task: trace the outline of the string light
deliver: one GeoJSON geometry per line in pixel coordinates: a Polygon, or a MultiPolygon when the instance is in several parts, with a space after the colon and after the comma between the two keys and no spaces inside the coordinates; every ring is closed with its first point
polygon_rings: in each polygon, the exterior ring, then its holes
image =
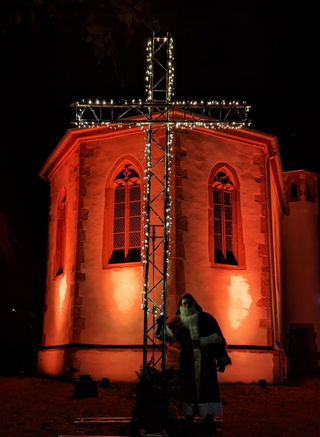
{"type": "Polygon", "coordinates": [[[116,130],[136,127],[145,132],[146,136],[144,156],[145,162],[142,210],[142,226],[143,236],[141,240],[142,279],[141,289],[141,308],[145,309],[147,316],[151,311],[153,316],[164,314],[165,310],[163,306],[163,293],[161,297],[162,304],[158,304],[150,294],[165,284],[169,276],[170,246],[170,239],[172,223],[172,199],[170,194],[173,152],[173,129],[194,129],[201,128],[217,130],[228,130],[239,129],[250,126],[247,116],[251,108],[246,102],[235,100],[179,100],[173,101],[175,72],[174,66],[173,39],[165,37],[158,37],[148,40],[146,47],[146,61],[145,84],[146,97],[144,101],[140,99],[125,100],[117,103],[112,100],[91,99],[75,103],[76,115],[75,126],[79,128],[92,128],[105,127],[116,130]],[[162,249],[163,271],[156,266],[158,273],[162,274],[161,280],[149,287],[149,268],[152,264],[150,257],[151,243],[153,236],[151,231],[155,229],[155,223],[151,223],[151,213],[157,215],[162,224],[162,236],[163,246],[158,247],[162,249]],[[157,161],[153,162],[153,149],[161,148],[155,135],[166,129],[166,143],[163,149],[164,157],[157,161]],[[150,186],[157,179],[162,183],[157,174],[157,165],[162,165],[166,165],[162,191],[155,193],[155,188],[150,186]],[[156,57],[160,49],[166,49],[166,62],[162,65],[163,71],[156,68],[156,57]],[[153,210],[152,201],[161,196],[164,203],[162,213],[153,210]]]}
{"type": "MultiPolygon", "coordinates": [[[[177,128],[187,128],[191,130],[195,128],[200,127],[208,129],[217,130],[239,129],[251,126],[251,121],[239,122],[235,121],[231,122],[211,121],[177,121],[166,122],[159,125],[164,126],[168,124],[177,128]]],[[[112,122],[108,121],[95,121],[81,120],[78,114],[78,121],[74,121],[74,125],[79,128],[95,128],[103,126],[107,126],[112,129],[125,128],[132,128],[132,126],[136,126],[141,127],[141,131],[146,129],[145,125],[153,124],[150,122],[145,122],[142,124],[131,122],[133,123],[120,123],[116,124],[112,122]]]]}

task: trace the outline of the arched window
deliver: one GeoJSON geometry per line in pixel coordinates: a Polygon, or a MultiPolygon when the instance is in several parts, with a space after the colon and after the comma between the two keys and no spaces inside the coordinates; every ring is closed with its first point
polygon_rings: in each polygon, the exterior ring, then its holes
{"type": "Polygon", "coordinates": [[[65,239],[66,217],[66,190],[67,189],[63,188],[59,195],[57,207],[56,232],[55,252],[54,259],[54,278],[64,273],[65,244],[65,239]]]}
{"type": "Polygon", "coordinates": [[[307,201],[312,201],[312,195],[310,187],[310,186],[307,182],[306,187],[306,194],[305,196],[307,201]]]}
{"type": "Polygon", "coordinates": [[[294,200],[298,199],[298,187],[296,183],[294,182],[292,182],[290,186],[290,200],[294,200]]]}
{"type": "Polygon", "coordinates": [[[316,190],[314,182],[311,180],[310,180],[306,182],[305,198],[307,202],[315,202],[316,200],[316,190]]]}
{"type": "Polygon", "coordinates": [[[242,232],[240,206],[239,181],[234,171],[226,164],[214,168],[209,181],[209,248],[210,258],[213,264],[218,264],[236,266],[244,266],[244,249],[242,236],[242,232]]]}
{"type": "Polygon", "coordinates": [[[126,163],[114,178],[112,186],[113,195],[111,196],[113,213],[112,220],[112,233],[111,255],[108,261],[109,264],[125,263],[141,261],[141,180],[138,173],[132,164],[126,163]]]}

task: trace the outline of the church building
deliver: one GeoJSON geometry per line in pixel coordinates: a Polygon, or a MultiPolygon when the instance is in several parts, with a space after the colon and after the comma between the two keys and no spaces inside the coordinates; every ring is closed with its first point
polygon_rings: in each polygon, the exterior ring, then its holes
{"type": "MultiPolygon", "coordinates": [[[[219,377],[221,382],[255,383],[264,378],[269,384],[284,381],[288,371],[310,371],[318,368],[320,357],[320,278],[318,188],[318,174],[304,170],[282,172],[277,137],[245,128],[238,129],[213,130],[200,127],[173,128],[173,154],[170,179],[172,225],[170,245],[168,297],[168,317],[174,317],[179,298],[186,292],[191,293],[203,308],[216,318],[226,339],[232,363],[219,377]]],[[[109,377],[111,381],[133,381],[142,364],[143,326],[142,296],[143,280],[142,246],[145,176],[145,132],[137,127],[103,127],[70,129],[45,163],[40,174],[50,185],[49,238],[42,348],[39,353],[39,370],[46,374],[76,378],[81,374],[89,374],[96,378],[109,377]]],[[[169,365],[178,361],[174,351],[169,352],[169,365]]]]}

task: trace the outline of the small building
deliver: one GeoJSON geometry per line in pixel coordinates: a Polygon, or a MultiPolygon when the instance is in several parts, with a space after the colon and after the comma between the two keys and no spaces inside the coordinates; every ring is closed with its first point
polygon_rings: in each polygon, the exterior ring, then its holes
{"type": "MultiPolygon", "coordinates": [[[[276,136],[246,129],[218,131],[197,127],[174,130],[172,144],[174,152],[171,174],[172,220],[169,290],[168,288],[169,316],[174,316],[178,299],[185,291],[193,294],[205,310],[213,314],[218,321],[226,338],[233,363],[221,377],[221,381],[252,383],[264,378],[269,382],[279,382],[286,376],[288,355],[292,366],[299,366],[298,357],[305,349],[305,338],[309,341],[310,367],[318,365],[320,347],[319,228],[317,174],[301,170],[283,173],[276,136]]],[[[39,369],[46,374],[76,377],[80,374],[90,374],[97,379],[106,376],[115,381],[133,381],[142,363],[143,324],[142,299],[143,274],[141,256],[144,173],[145,133],[138,127],[100,127],[88,129],[70,129],[48,159],[41,171],[41,176],[51,184],[47,278],[42,348],[39,354],[39,369]]],[[[164,141],[164,133],[159,133],[159,141],[164,141]]],[[[171,362],[176,361],[172,352],[171,362]]]]}
{"type": "Polygon", "coordinates": [[[319,365],[320,351],[320,285],[319,262],[320,253],[319,240],[319,207],[318,186],[319,174],[305,170],[286,171],[283,175],[284,182],[291,213],[283,217],[282,236],[283,258],[283,287],[285,314],[286,349],[289,359],[289,370],[301,373],[315,371],[319,365]]]}

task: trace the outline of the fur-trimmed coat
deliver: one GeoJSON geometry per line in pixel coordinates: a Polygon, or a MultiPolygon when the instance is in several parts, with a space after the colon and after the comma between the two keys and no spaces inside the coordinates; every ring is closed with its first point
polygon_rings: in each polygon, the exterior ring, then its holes
{"type": "Polygon", "coordinates": [[[198,313],[198,342],[191,338],[190,331],[181,321],[179,315],[168,324],[167,337],[169,341],[177,341],[180,347],[180,371],[182,380],[183,394],[183,401],[189,403],[220,402],[220,397],[217,376],[217,366],[216,361],[228,356],[225,349],[226,343],[216,319],[208,313],[202,311],[198,313]]]}

